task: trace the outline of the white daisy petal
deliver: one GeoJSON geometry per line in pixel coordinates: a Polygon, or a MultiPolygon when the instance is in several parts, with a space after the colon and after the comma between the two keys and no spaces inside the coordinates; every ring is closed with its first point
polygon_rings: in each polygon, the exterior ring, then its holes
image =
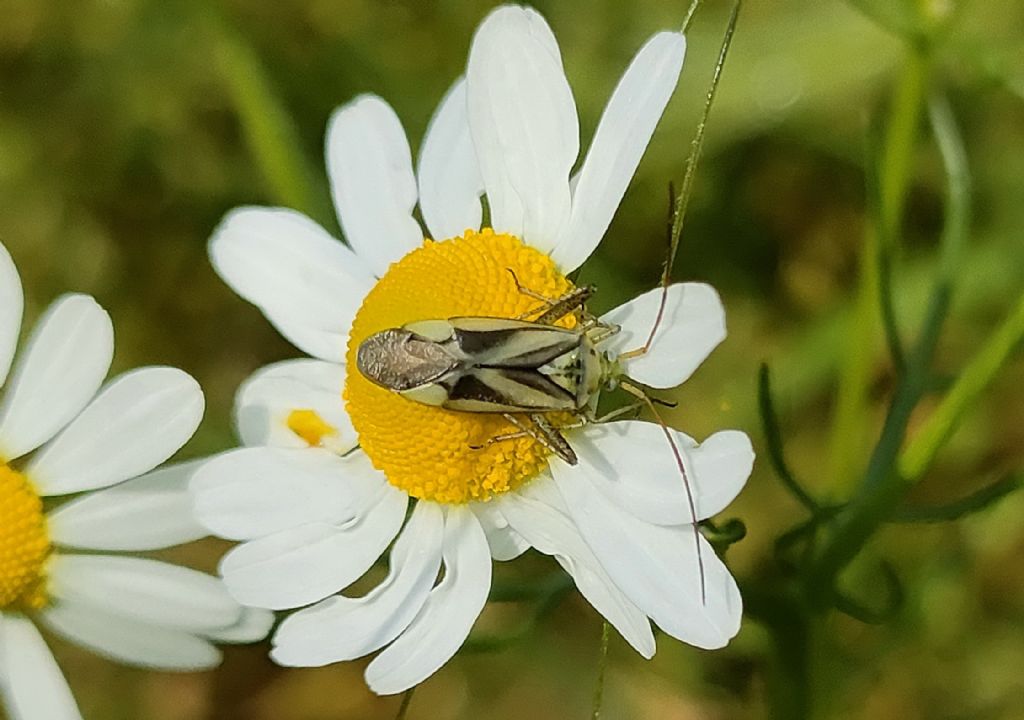
{"type": "Polygon", "coordinates": [[[327,451],[310,448],[303,450],[261,447],[239,449],[222,454],[210,460],[194,474],[191,486],[196,518],[215,535],[232,540],[248,540],[265,536],[312,522],[341,526],[353,520],[360,508],[354,499],[345,474],[349,464],[327,451]]]}
{"type": "Polygon", "coordinates": [[[695,537],[691,526],[659,526],[643,522],[617,507],[587,481],[583,472],[557,461],[552,463],[552,472],[572,518],[580,532],[616,585],[666,633],[689,644],[706,649],[724,647],[739,630],[742,607],[738,587],[728,570],[702,536],[695,537]],[[706,601],[702,601],[697,545],[698,541],[706,586],[706,601]]]}
{"type": "Polygon", "coordinates": [[[194,632],[217,629],[233,625],[240,619],[241,609],[217,578],[194,570],[144,558],[98,555],[62,555],[53,557],[49,564],[50,592],[57,599],[77,605],[85,605],[138,622],[194,632]]]}
{"type": "Polygon", "coordinates": [[[4,246],[0,243],[0,387],[5,381],[13,359],[21,327],[24,299],[20,277],[10,255],[4,246]]]}
{"type": "Polygon", "coordinates": [[[636,55],[615,89],[602,116],[585,160],[578,174],[578,180],[574,190],[570,220],[552,254],[552,258],[564,272],[576,269],[589,257],[605,233],[643,155],[658,122],[676,86],[683,62],[686,45],[684,37],[680,33],[662,32],[652,37],[636,55]]]}
{"type": "Polygon", "coordinates": [[[422,244],[424,234],[412,214],[417,201],[417,190],[409,145],[400,121],[391,107],[378,96],[363,95],[336,110],[328,123],[326,150],[328,175],[340,223],[349,244],[377,276],[382,276],[390,264],[422,244]]]}
{"type": "Polygon", "coordinates": [[[243,607],[238,621],[231,626],[210,631],[203,631],[202,636],[220,643],[237,644],[246,644],[261,641],[268,635],[275,621],[275,616],[271,611],[255,608],[243,607]]]}
{"type": "Polygon", "coordinates": [[[568,177],[579,150],[579,130],[575,104],[549,28],[539,15],[517,6],[502,6],[491,13],[478,28],[470,50],[467,74],[467,98],[470,127],[492,215],[492,225],[496,231],[513,233],[543,252],[551,251],[569,217],[571,202],[568,177]]]}
{"type": "Polygon", "coordinates": [[[0,680],[4,683],[0,690],[0,696],[8,710],[12,720],[81,720],[81,716],[67,683],[51,652],[32,622],[20,615],[7,615],[0,613],[0,668],[4,668],[0,680]]]}
{"type": "Polygon", "coordinates": [[[258,370],[240,387],[236,396],[235,415],[239,435],[244,445],[268,445],[293,448],[305,448],[309,444],[288,426],[289,415],[295,410],[311,410],[335,431],[323,438],[323,445],[338,453],[344,453],[356,446],[357,438],[341,399],[346,374],[344,365],[308,359],[300,359],[276,363],[258,370]]]}
{"type": "Polygon", "coordinates": [[[16,366],[0,410],[0,455],[10,461],[38,447],[53,436],[79,413],[96,393],[109,368],[113,351],[113,330],[109,315],[91,297],[83,295],[67,295],[54,302],[37,324],[16,366]]]}
{"type": "Polygon", "coordinates": [[[189,485],[190,476],[206,461],[194,461],[165,467],[107,489],[85,495],[61,506],[47,516],[49,535],[56,544],[69,547],[111,551],[142,551],[159,549],[193,541],[206,536],[208,532],[193,516],[189,485]]]}
{"type": "Polygon", "coordinates": [[[171,456],[192,436],[203,414],[204,402],[202,391],[192,377],[180,370],[168,367],[148,367],[124,373],[111,381],[62,433],[34,456],[25,471],[45,495],[58,495],[105,487],[148,471],[171,456]]]}
{"type": "Polygon", "coordinates": [[[440,566],[444,526],[442,510],[436,503],[420,502],[391,551],[389,574],[384,581],[365,596],[358,598],[335,596],[290,616],[282,623],[275,636],[272,657],[277,663],[286,666],[318,666],[358,658],[377,650],[393,640],[408,627],[425,602],[436,580],[440,566]]]}
{"type": "Polygon", "coordinates": [[[424,219],[432,237],[438,240],[459,236],[467,229],[479,229],[482,216],[480,198],[484,188],[468,123],[465,78],[460,78],[449,89],[430,122],[420,152],[418,166],[419,200],[424,219]]]}
{"type": "Polygon", "coordinates": [[[212,235],[209,246],[210,259],[217,273],[236,293],[262,310],[269,320],[289,341],[308,354],[330,361],[343,361],[350,324],[374,280],[372,273],[356,255],[309,218],[292,210],[277,208],[243,207],[228,213],[212,235]]]}
{"type": "Polygon", "coordinates": [[[621,421],[589,426],[572,436],[572,445],[579,459],[578,469],[617,506],[650,523],[662,525],[687,524],[713,516],[725,508],[743,488],[752,469],[754,454],[748,437],[740,431],[723,431],[711,436],[699,446],[692,438],[675,430],[670,431],[684,462],[686,478],[681,475],[675,456],[661,427],[653,423],[637,421],[621,421]],[[685,481],[689,483],[693,495],[696,519],[691,512],[685,481]]]}
{"type": "Polygon", "coordinates": [[[615,584],[569,518],[552,480],[547,478],[530,482],[528,493],[511,493],[499,501],[504,513],[516,529],[539,551],[556,557],[573,579],[581,593],[595,609],[611,623],[627,642],[645,658],[652,658],[655,652],[655,640],[647,616],[629,600],[615,584]],[[552,492],[540,494],[544,486],[550,487],[552,492]]]}
{"type": "Polygon", "coordinates": [[[486,601],[491,586],[491,561],[486,538],[480,525],[471,511],[463,506],[449,506],[446,517],[443,552],[445,570],[444,577],[431,593],[418,614],[403,634],[371,662],[365,672],[366,682],[375,693],[386,695],[401,692],[425,680],[453,656],[465,640],[486,601]]]}
{"type": "MultiPolygon", "coordinates": [[[[625,368],[630,377],[646,385],[657,388],[675,387],[687,379],[711,352],[726,336],[724,309],[717,292],[711,286],[701,283],[680,283],[670,286],[664,313],[649,352],[642,356],[626,361],[625,368]]],[[[654,325],[661,299],[662,290],[657,287],[602,316],[602,322],[621,326],[621,331],[608,341],[606,348],[619,353],[642,347],[654,325]]]]}
{"type": "Polygon", "coordinates": [[[531,546],[523,536],[510,526],[508,521],[495,502],[475,503],[470,506],[485,532],[493,559],[499,561],[507,561],[517,558],[531,546]]]}
{"type": "Polygon", "coordinates": [[[343,526],[315,522],[269,535],[236,547],[225,555],[220,566],[221,573],[230,592],[241,604],[272,609],[287,609],[313,603],[347,586],[360,577],[381,555],[401,528],[408,502],[408,495],[384,483],[376,502],[367,505],[355,520],[343,526]]]}
{"type": "MultiPolygon", "coordinates": [[[[87,648],[100,655],[119,662],[152,669],[182,671],[199,671],[213,668],[220,664],[222,654],[210,642],[182,630],[155,626],[108,613],[94,606],[68,603],[57,603],[42,611],[40,618],[50,629],[74,643],[87,648]]],[[[51,715],[39,715],[34,720],[50,719],[51,715]]]]}

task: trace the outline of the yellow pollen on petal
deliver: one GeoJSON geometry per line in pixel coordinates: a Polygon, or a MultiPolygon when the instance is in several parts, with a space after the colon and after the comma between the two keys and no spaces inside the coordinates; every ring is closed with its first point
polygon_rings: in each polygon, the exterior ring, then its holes
{"type": "Polygon", "coordinates": [[[23,475],[0,462],[0,610],[26,610],[41,609],[47,602],[45,583],[44,566],[51,550],[41,499],[23,475]]]}
{"type": "MultiPolygon", "coordinates": [[[[575,287],[558,270],[549,257],[516,238],[486,229],[441,242],[428,241],[390,267],[365,299],[352,325],[347,353],[348,373],[344,393],[348,413],[358,434],[359,445],[393,485],[418,498],[444,503],[463,503],[487,499],[523,485],[547,466],[548,449],[527,437],[487,444],[490,439],[517,430],[498,413],[459,412],[422,404],[372,383],[357,371],[356,355],[360,342],[376,332],[421,320],[469,316],[513,318],[538,308],[539,302],[518,291],[510,269],[524,287],[549,298],[557,298],[575,287]]],[[[572,328],[576,318],[569,316],[558,323],[572,328]]]]}
{"type": "Polygon", "coordinates": [[[286,420],[288,428],[311,446],[316,447],[321,445],[324,437],[332,436],[337,434],[337,429],[322,419],[320,415],[311,409],[292,410],[286,420]]]}

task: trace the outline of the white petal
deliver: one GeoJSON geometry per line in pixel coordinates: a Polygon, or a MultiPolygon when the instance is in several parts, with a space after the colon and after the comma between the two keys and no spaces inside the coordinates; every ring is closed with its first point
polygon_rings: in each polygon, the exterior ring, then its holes
{"type": "Polygon", "coordinates": [[[242,612],[237,622],[231,626],[201,633],[206,637],[217,642],[233,644],[245,644],[263,640],[269,633],[275,621],[274,613],[268,610],[246,607],[242,607],[242,612]]]}
{"type": "Polygon", "coordinates": [[[419,201],[424,220],[433,238],[439,240],[462,235],[466,229],[479,229],[482,216],[480,196],[483,192],[483,183],[468,123],[465,78],[459,78],[449,90],[430,121],[420,152],[418,165],[419,201]]]}
{"type": "Polygon", "coordinates": [[[391,107],[378,96],[363,95],[336,110],[329,121],[326,142],[327,169],[338,217],[346,238],[357,254],[378,277],[385,273],[389,265],[422,244],[424,234],[412,215],[417,199],[416,181],[413,173],[411,153],[401,122],[391,107]]]}
{"type": "Polygon", "coordinates": [[[234,540],[251,540],[312,522],[320,522],[340,526],[355,519],[360,507],[351,490],[349,463],[327,451],[311,448],[302,450],[259,447],[236,449],[211,459],[194,474],[191,486],[196,518],[215,535],[234,540]]]}
{"type": "Polygon", "coordinates": [[[99,610],[143,623],[192,631],[213,630],[233,625],[241,617],[241,608],[229,595],[219,579],[195,570],[145,558],[99,555],[62,555],[54,556],[49,567],[50,589],[53,596],[68,603],[91,606],[99,610]]]}
{"type": "Polygon", "coordinates": [[[403,634],[368,665],[365,675],[368,685],[376,693],[386,695],[401,692],[420,683],[435,672],[454,655],[465,640],[486,602],[491,583],[491,560],[484,532],[470,509],[462,506],[452,506],[447,509],[443,551],[445,572],[442,580],[432,591],[418,614],[403,634]]]}
{"type": "Polygon", "coordinates": [[[41,613],[41,619],[50,629],[71,641],[109,659],[137,666],[161,670],[198,671],[213,668],[220,664],[221,654],[210,642],[181,630],[154,626],[111,614],[93,606],[64,603],[56,603],[41,613]]]}
{"type": "Polygon", "coordinates": [[[580,532],[616,585],[665,632],[678,639],[701,648],[710,649],[722,647],[739,631],[742,603],[737,585],[727,569],[702,536],[695,537],[692,525],[676,526],[658,526],[643,522],[617,507],[587,481],[583,473],[561,462],[552,462],[552,472],[572,518],[580,532]],[[706,594],[702,600],[700,562],[703,566],[706,594]]]}
{"type": "Polygon", "coordinates": [[[580,170],[573,196],[570,220],[552,254],[552,258],[564,272],[576,269],[588,258],[603,236],[633,176],[666,105],[676,86],[683,62],[686,45],[684,37],[680,33],[662,32],[652,37],[637,54],[614,91],[602,116],[585,160],[580,170]]]}
{"type": "Polygon", "coordinates": [[[467,97],[470,127],[492,215],[492,225],[497,231],[513,233],[543,252],[551,251],[569,217],[571,202],[568,177],[579,151],[579,130],[575,104],[549,28],[537,13],[515,6],[503,6],[492,12],[477,29],[470,52],[467,74],[467,97]]]}
{"type": "Polygon", "coordinates": [[[77,418],[33,458],[25,470],[45,495],[58,495],[105,487],[147,472],[170,457],[190,439],[202,417],[204,406],[203,394],[195,380],[183,371],[168,367],[148,367],[124,373],[111,381],[77,418]]]}
{"type": "MultiPolygon", "coordinates": [[[[649,351],[645,355],[626,361],[625,368],[630,377],[646,385],[657,388],[675,387],[687,379],[711,352],[726,336],[724,308],[716,291],[711,286],[701,283],[681,283],[670,286],[664,313],[649,351]]],[[[601,318],[602,322],[621,326],[621,331],[607,342],[606,348],[619,353],[642,347],[646,341],[657,316],[663,290],[656,288],[613,310],[601,318]]]]}
{"type": "Polygon", "coordinates": [[[13,359],[20,331],[24,301],[22,286],[19,275],[10,255],[4,246],[0,243],[0,387],[5,381],[13,359]]]}
{"type": "Polygon", "coordinates": [[[264,367],[252,375],[240,388],[236,396],[235,417],[240,438],[245,445],[269,445],[294,448],[307,448],[309,443],[288,427],[288,418],[294,410],[312,410],[326,423],[335,429],[334,434],[325,436],[322,445],[341,455],[356,446],[357,438],[344,407],[342,396],[346,374],[344,365],[315,360],[301,359],[280,362],[264,367]]]}
{"type": "Polygon", "coordinates": [[[511,527],[508,521],[495,502],[475,503],[470,506],[485,532],[493,559],[500,561],[508,561],[517,558],[531,546],[520,533],[511,527]]]}
{"type": "Polygon", "coordinates": [[[245,207],[231,211],[216,229],[209,243],[210,259],[217,273],[240,296],[258,307],[287,339],[306,353],[326,360],[341,361],[345,354],[349,329],[356,312],[374,282],[373,274],[356,255],[309,218],[292,210],[276,208],[245,207]]]}
{"type": "Polygon", "coordinates": [[[54,302],[37,324],[16,366],[0,411],[0,454],[10,461],[38,447],[53,436],[77,415],[94,396],[109,368],[113,351],[113,330],[109,315],[91,297],[83,295],[67,295],[54,302]]]}
{"type": "MultiPolygon", "coordinates": [[[[409,496],[380,480],[379,493],[374,501],[367,502],[355,520],[343,526],[314,522],[267,536],[238,546],[224,556],[220,568],[229,590],[238,601],[246,605],[275,609],[293,608],[318,601],[350,584],[357,579],[377,560],[397,534],[404,519],[409,496]]],[[[369,462],[365,461],[363,472],[370,473],[369,462]]],[[[354,475],[341,481],[353,482],[354,475]]]]}
{"type": "Polygon", "coordinates": [[[357,658],[375,651],[393,640],[408,627],[423,605],[435,583],[440,566],[444,525],[442,510],[434,503],[420,502],[392,549],[388,577],[364,597],[333,596],[311,607],[293,614],[282,623],[274,638],[272,657],[277,663],[287,666],[319,666],[357,658]]]}
{"type": "Polygon", "coordinates": [[[0,689],[0,696],[8,710],[12,720],[81,720],[81,716],[65,679],[52,654],[37,630],[29,620],[17,615],[7,615],[0,613],[0,666],[3,670],[0,680],[4,684],[0,689]]]}
{"type": "Polygon", "coordinates": [[[669,430],[683,459],[686,476],[681,473],[672,449],[660,426],[653,423],[629,420],[589,426],[572,436],[571,441],[579,459],[576,471],[582,473],[617,506],[650,523],[662,525],[687,524],[713,516],[725,508],[736,496],[745,484],[752,469],[754,454],[748,437],[740,431],[723,431],[711,436],[699,446],[691,437],[673,429],[669,430]],[[693,495],[696,518],[692,514],[686,489],[686,480],[693,495]]]}
{"type": "Polygon", "coordinates": [[[193,472],[205,462],[201,460],[168,466],[104,490],[87,494],[63,505],[48,515],[48,527],[51,539],[60,546],[111,551],[142,551],[159,549],[193,541],[208,535],[207,530],[194,518],[188,485],[193,472]]]}
{"type": "Polygon", "coordinates": [[[655,641],[647,616],[617,587],[591,549],[582,539],[577,528],[569,519],[556,489],[551,493],[554,497],[543,498],[537,491],[544,485],[553,486],[553,480],[545,478],[530,482],[528,493],[509,493],[501,499],[500,505],[514,527],[539,551],[556,557],[574,580],[581,593],[595,609],[611,623],[627,642],[645,658],[654,657],[655,641]]]}

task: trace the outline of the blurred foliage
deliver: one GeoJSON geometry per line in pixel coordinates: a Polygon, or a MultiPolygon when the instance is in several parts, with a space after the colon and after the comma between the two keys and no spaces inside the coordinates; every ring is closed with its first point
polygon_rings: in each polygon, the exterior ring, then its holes
{"type": "MultiPolygon", "coordinates": [[[[1024,290],[1024,6],[1017,0],[752,0],[744,9],[712,117],[676,267],[675,278],[708,280],[720,288],[728,310],[730,337],[678,395],[671,422],[699,438],[728,425],[758,437],[757,362],[771,365],[778,427],[792,472],[825,505],[847,500],[866,465],[897,378],[879,321],[865,332],[856,297],[871,221],[872,121],[896,107],[909,53],[927,41],[931,58],[920,91],[945,93],[962,134],[973,181],[970,235],[953,272],[952,306],[936,351],[937,378],[909,419],[910,438],[932,415],[967,410],[907,499],[911,511],[961,500],[1020,469],[1024,452],[1024,368],[1018,344],[995,334],[1024,290]],[[952,412],[941,400],[960,370],[986,360],[1005,365],[992,384],[962,386],[952,412]],[[862,393],[841,438],[833,434],[838,378],[855,378],[862,393]]],[[[207,391],[208,417],[185,456],[215,452],[233,443],[229,409],[236,386],[258,366],[296,354],[259,315],[218,281],[206,261],[206,239],[225,211],[246,203],[298,205],[334,229],[322,165],[323,129],[332,108],[361,92],[378,92],[394,105],[416,147],[435,104],[462,68],[473,29],[493,2],[322,0],[252,3],[235,0],[0,0],[0,236],[22,271],[30,319],[62,291],[89,291],[111,312],[117,333],[116,369],[160,362],[193,372],[207,391]]],[[[1019,718],[1024,707],[1024,493],[1012,493],[955,524],[888,524],[843,575],[843,585],[877,609],[886,600],[877,558],[888,558],[905,594],[898,613],[875,625],[832,614],[802,637],[810,667],[801,668],[754,617],[727,650],[708,654],[661,637],[656,659],[643,662],[612,633],[605,684],[603,718],[758,718],[767,715],[777,688],[804,683],[822,718],[1019,718]]],[[[480,641],[418,690],[406,718],[587,718],[597,675],[602,623],[575,592],[526,602],[492,602],[478,625],[480,641]]],[[[228,650],[225,666],[215,673],[176,676],[125,669],[63,644],[54,644],[88,720],[322,720],[395,717],[400,700],[372,696],[361,681],[362,662],[303,672],[274,668],[261,647],[228,650]]],[[[731,4],[710,0],[695,16],[681,85],[602,247],[582,276],[602,288],[595,308],[604,310],[656,282],[662,257],[668,181],[679,178],[731,4]]],[[[687,2],[538,1],[559,38],[586,139],[629,57],[653,31],[680,25],[687,2]]],[[[948,179],[922,112],[893,143],[905,154],[905,195],[894,217],[891,276],[894,323],[910,342],[921,325],[936,270],[948,179]]],[[[773,539],[806,516],[803,507],[775,480],[762,442],[759,464],[746,491],[727,514],[744,519],[748,536],[728,549],[728,561],[743,583],[769,588],[778,581],[773,539]]],[[[535,555],[497,570],[499,583],[547,578],[554,563],[535,555]]],[[[211,570],[223,545],[211,542],[177,551],[176,558],[211,570]]],[[[762,611],[771,598],[752,591],[747,604],[762,611]]]]}

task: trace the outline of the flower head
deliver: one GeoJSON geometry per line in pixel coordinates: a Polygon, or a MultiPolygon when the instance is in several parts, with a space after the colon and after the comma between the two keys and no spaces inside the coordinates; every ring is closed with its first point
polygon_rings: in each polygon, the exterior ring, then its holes
{"type": "MultiPolygon", "coordinates": [[[[192,481],[199,518],[216,534],[243,542],[225,556],[221,569],[229,589],[243,603],[277,609],[309,607],[289,615],[275,636],[273,658],[284,665],[323,665],[383,650],[367,667],[367,682],[377,693],[399,693],[431,675],[458,650],[487,600],[493,559],[509,560],[531,547],[557,558],[589,600],[644,657],[655,653],[650,618],[669,634],[701,647],[721,647],[738,631],[741,603],[734,579],[691,525],[724,509],[746,482],[754,456],[742,432],[718,432],[701,445],[674,431],[695,496],[694,518],[676,462],[659,426],[637,420],[569,428],[580,407],[547,416],[562,429],[579,462],[565,463],[537,433],[524,433],[499,412],[453,412],[436,393],[420,402],[381,386],[356,370],[360,346],[377,332],[415,322],[464,317],[516,318],[537,309],[537,295],[555,298],[574,289],[567,275],[589,257],[607,228],[678,79],[686,44],[680,33],[658,32],[639,51],[613,93],[578,172],[579,123],[555,38],[539,13],[507,5],[489,14],[474,36],[465,78],[456,81],[430,122],[415,171],[401,122],[382,99],[366,95],[338,109],[329,124],[325,154],[345,246],[303,215],[285,209],[243,208],[229,213],[210,241],[211,258],[218,273],[296,345],[315,358],[279,363],[260,370],[238,390],[237,426],[245,447],[211,460],[192,481]],[[390,546],[388,576],[361,598],[338,594],[365,573],[390,546]],[[426,226],[422,229],[412,213],[418,205],[426,226]],[[483,195],[491,216],[483,228],[483,195]]],[[[725,336],[724,313],[717,293],[706,284],[686,283],[670,287],[662,323],[647,354],[624,354],[643,344],[657,313],[661,291],[653,291],[600,318],[620,331],[600,345],[627,375],[647,386],[665,388],[682,383],[725,336]]],[[[572,329],[578,315],[568,314],[557,323],[572,329]]]]}
{"type": "MultiPolygon", "coordinates": [[[[39,624],[102,655],[134,665],[179,670],[206,669],[219,663],[220,654],[211,642],[257,640],[269,630],[270,613],[244,609],[228,594],[218,579],[193,570],[118,553],[158,549],[197,539],[208,533],[192,518],[187,482],[194,463],[149,472],[189,440],[203,415],[203,394],[194,380],[182,371],[166,367],[150,367],[124,373],[101,387],[112,360],[113,334],[109,315],[87,295],[68,295],[55,301],[35,328],[10,377],[0,404],[0,699],[14,720],[75,720],[80,715],[60,671],[34,624],[39,624]],[[48,499],[72,494],[82,494],[48,512],[48,499]]],[[[8,377],[20,329],[23,301],[19,276],[6,250],[0,245],[0,384],[8,377]]]]}

